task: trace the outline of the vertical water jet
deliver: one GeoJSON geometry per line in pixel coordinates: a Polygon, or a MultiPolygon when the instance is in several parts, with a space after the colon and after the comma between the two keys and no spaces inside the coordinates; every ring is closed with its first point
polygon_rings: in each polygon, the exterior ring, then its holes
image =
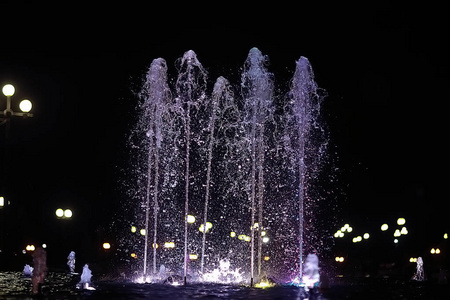
{"type": "Polygon", "coordinates": [[[244,124],[246,131],[246,140],[248,140],[250,155],[249,159],[251,164],[250,185],[251,219],[251,281],[253,284],[254,274],[254,262],[255,232],[258,228],[258,276],[260,275],[261,267],[261,236],[260,231],[263,226],[263,219],[264,171],[264,155],[266,150],[265,133],[265,124],[273,118],[273,106],[272,102],[273,86],[273,74],[267,71],[266,66],[268,62],[268,57],[262,55],[261,51],[256,48],[252,48],[249,52],[247,59],[245,62],[241,78],[241,91],[244,104],[244,124]],[[256,201],[258,201],[258,226],[255,225],[256,201]]]}
{"type": "Polygon", "coordinates": [[[145,213],[145,230],[144,253],[144,264],[143,271],[144,277],[147,273],[148,243],[149,231],[150,204],[151,197],[153,201],[153,241],[152,245],[153,251],[153,274],[156,274],[156,248],[158,219],[159,203],[159,182],[160,176],[159,171],[160,159],[159,155],[162,144],[163,136],[163,131],[165,127],[164,119],[169,117],[170,90],[167,83],[167,65],[164,59],[158,58],[153,60],[146,75],[146,81],[139,95],[143,101],[143,110],[144,112],[142,117],[145,121],[145,126],[147,141],[146,145],[148,150],[147,163],[147,177],[145,213]]]}
{"type": "Polygon", "coordinates": [[[191,127],[198,129],[192,123],[191,115],[196,114],[202,101],[204,101],[206,95],[207,73],[199,61],[194,51],[190,50],[185,52],[182,58],[179,62],[179,74],[175,86],[177,95],[176,102],[177,108],[182,115],[182,123],[184,131],[185,153],[185,177],[184,175],[185,185],[184,198],[185,202],[184,225],[184,282],[186,283],[187,274],[188,252],[188,228],[187,217],[189,213],[190,183],[190,171],[191,149],[191,144],[194,139],[191,135],[191,127]]]}
{"type": "Polygon", "coordinates": [[[322,98],[318,92],[318,87],[314,79],[314,74],[308,59],[302,56],[296,63],[296,68],[291,82],[292,84],[289,94],[289,100],[285,108],[284,117],[285,122],[283,139],[285,148],[285,152],[291,165],[296,166],[293,170],[295,180],[298,184],[297,188],[298,216],[298,275],[302,279],[303,273],[304,232],[305,212],[305,199],[307,187],[306,179],[308,172],[313,172],[315,167],[312,162],[318,163],[313,157],[320,158],[322,149],[320,147],[316,147],[313,134],[314,128],[320,128],[317,117],[320,111],[320,105],[322,98]]]}
{"type": "Polygon", "coordinates": [[[228,80],[221,76],[215,81],[211,99],[209,119],[207,131],[208,133],[207,162],[207,170],[205,188],[204,214],[203,223],[203,228],[201,256],[201,267],[200,271],[203,275],[204,269],[205,252],[206,242],[207,225],[208,213],[208,209],[210,194],[211,178],[212,166],[213,146],[217,143],[215,135],[216,133],[216,126],[222,129],[225,125],[223,123],[224,119],[222,119],[220,115],[221,111],[221,103],[227,101],[230,97],[229,84],[228,80]]]}

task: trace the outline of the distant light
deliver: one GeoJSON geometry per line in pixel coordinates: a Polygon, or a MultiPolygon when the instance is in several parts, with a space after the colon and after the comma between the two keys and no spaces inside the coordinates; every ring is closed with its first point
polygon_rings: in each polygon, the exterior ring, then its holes
{"type": "Polygon", "coordinates": [[[400,232],[402,235],[407,235],[408,233],[408,231],[406,227],[403,227],[400,232]]]}
{"type": "Polygon", "coordinates": [[[335,257],[335,261],[340,263],[344,262],[344,257],[335,257]]]}
{"type": "Polygon", "coordinates": [[[56,216],[61,218],[62,217],[64,216],[64,210],[60,208],[58,208],[55,213],[56,213],[56,216]]]}
{"type": "Polygon", "coordinates": [[[175,247],[175,243],[173,242],[165,242],[164,247],[167,248],[174,248],[175,247]]]}
{"type": "Polygon", "coordinates": [[[2,90],[3,94],[8,97],[9,96],[10,96],[14,95],[15,91],[15,89],[13,85],[9,84],[8,84],[4,86],[2,90]]]}
{"type": "Polygon", "coordinates": [[[196,260],[198,257],[198,255],[196,254],[189,254],[189,259],[194,260],[196,260]]]}
{"type": "Polygon", "coordinates": [[[340,230],[338,230],[334,235],[335,238],[340,238],[344,237],[344,233],[340,230]]]}
{"type": "Polygon", "coordinates": [[[360,236],[356,236],[358,237],[355,237],[352,239],[353,243],[361,242],[362,241],[362,237],[360,236]]]}
{"type": "Polygon", "coordinates": [[[29,112],[32,108],[32,104],[30,100],[26,99],[22,100],[19,104],[19,107],[22,112],[29,112]]]}
{"type": "Polygon", "coordinates": [[[230,237],[235,237],[236,235],[236,233],[234,232],[230,232],[230,237]]]}
{"type": "MultiPolygon", "coordinates": [[[[210,231],[208,230],[212,228],[212,223],[210,222],[206,222],[206,232],[210,231]]],[[[201,224],[199,228],[199,231],[202,232],[203,232],[204,228],[204,224],[201,224]]]]}
{"type": "Polygon", "coordinates": [[[268,243],[269,241],[269,237],[263,237],[262,240],[263,243],[268,243]]]}
{"type": "Polygon", "coordinates": [[[137,255],[135,253],[131,253],[131,257],[136,258],[137,258],[137,255]]]}
{"type": "Polygon", "coordinates": [[[69,218],[73,217],[72,216],[72,211],[70,209],[66,209],[65,211],[64,209],[64,217],[69,218]]]}
{"type": "Polygon", "coordinates": [[[398,239],[394,239],[394,243],[397,244],[399,242],[398,239]]]}
{"type": "Polygon", "coordinates": [[[135,226],[131,226],[131,232],[134,233],[138,230],[137,229],[135,226]]]}
{"type": "Polygon", "coordinates": [[[28,251],[35,251],[35,246],[33,245],[27,245],[25,249],[28,251]]]}
{"type": "Polygon", "coordinates": [[[261,282],[255,284],[255,287],[260,288],[265,288],[269,287],[269,283],[267,281],[261,280],[261,282]]]}
{"type": "Polygon", "coordinates": [[[266,235],[266,231],[262,230],[264,231],[261,231],[261,236],[265,236],[266,235]]]}
{"type": "Polygon", "coordinates": [[[268,256],[264,256],[264,260],[267,261],[271,258],[268,256]]]}
{"type": "Polygon", "coordinates": [[[369,233],[365,233],[363,236],[364,239],[369,239],[370,235],[369,233]]]}
{"type": "Polygon", "coordinates": [[[384,231],[388,230],[389,226],[387,224],[383,224],[381,227],[381,230],[384,231]]]}
{"type": "Polygon", "coordinates": [[[47,248],[47,246],[44,242],[44,244],[42,244],[42,248],[45,248],[43,249],[47,248]]]}
{"type": "Polygon", "coordinates": [[[443,237],[445,238],[443,239],[448,239],[448,234],[446,232],[443,237]]]}
{"type": "Polygon", "coordinates": [[[346,224],[342,227],[341,227],[340,231],[343,232],[347,231],[348,232],[352,232],[353,228],[348,224],[346,224]]]}
{"type": "Polygon", "coordinates": [[[417,262],[417,258],[413,257],[411,257],[409,261],[413,263],[416,263],[417,262]]]}
{"type": "Polygon", "coordinates": [[[4,205],[4,197],[0,197],[0,207],[3,207],[4,205]]]}
{"type": "Polygon", "coordinates": [[[103,248],[106,250],[110,249],[111,247],[110,243],[106,242],[104,243],[103,244],[103,248]]]}
{"type": "Polygon", "coordinates": [[[244,239],[246,242],[250,242],[251,241],[251,237],[249,236],[245,236],[244,239]]]}
{"type": "Polygon", "coordinates": [[[432,248],[430,252],[432,254],[440,254],[441,252],[439,248],[432,248]]]}
{"type": "Polygon", "coordinates": [[[400,226],[405,224],[406,222],[405,218],[398,218],[397,222],[398,226],[399,224],[400,226]]]}
{"type": "Polygon", "coordinates": [[[187,218],[187,223],[194,223],[195,221],[195,217],[192,215],[188,215],[187,218]]]}
{"type": "Polygon", "coordinates": [[[141,235],[145,236],[146,234],[146,230],[145,229],[141,229],[140,232],[141,235]]]}

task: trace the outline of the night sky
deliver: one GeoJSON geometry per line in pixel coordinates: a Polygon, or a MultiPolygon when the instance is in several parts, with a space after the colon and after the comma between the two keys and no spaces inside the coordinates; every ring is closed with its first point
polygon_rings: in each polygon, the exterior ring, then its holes
{"type": "MultiPolygon", "coordinates": [[[[125,145],[136,99],[133,94],[139,87],[140,81],[152,60],[161,56],[168,62],[169,72],[175,73],[174,61],[188,50],[194,50],[203,66],[210,72],[210,78],[236,76],[252,47],[256,47],[270,58],[269,70],[273,72],[278,84],[285,84],[293,75],[296,61],[302,56],[307,57],[313,68],[317,84],[328,92],[324,107],[340,184],[342,221],[376,225],[403,216],[412,218],[418,231],[435,227],[437,236],[448,230],[448,222],[442,219],[448,215],[447,187],[448,153],[446,114],[450,69],[448,38],[449,19],[443,7],[422,7],[379,4],[365,7],[305,5],[298,7],[243,7],[226,2],[223,6],[199,8],[195,6],[171,7],[162,5],[134,7],[125,3],[98,7],[78,4],[46,7],[39,3],[5,4],[0,4],[1,20],[0,61],[0,84],[12,83],[15,87],[14,103],[26,97],[33,102],[33,118],[12,120],[8,145],[5,149],[4,128],[0,128],[2,147],[7,163],[2,163],[8,198],[17,209],[18,219],[35,222],[54,217],[54,209],[66,205],[85,216],[77,221],[81,229],[94,230],[100,224],[108,223],[120,200],[117,191],[121,169],[127,160],[125,145]]],[[[29,225],[21,221],[20,230],[28,231],[29,225]]],[[[1,95],[1,110],[5,105],[5,97],[1,95]]]]}

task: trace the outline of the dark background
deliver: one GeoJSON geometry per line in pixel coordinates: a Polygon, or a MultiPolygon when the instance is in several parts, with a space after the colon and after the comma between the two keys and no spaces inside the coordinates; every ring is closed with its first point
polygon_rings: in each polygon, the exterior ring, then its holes
{"type": "MultiPolygon", "coordinates": [[[[414,233],[419,253],[440,240],[448,228],[446,187],[448,175],[446,110],[448,97],[449,70],[448,19],[445,8],[439,6],[412,4],[316,5],[299,3],[264,5],[258,2],[246,5],[230,3],[168,5],[149,3],[138,5],[127,3],[100,5],[80,2],[45,5],[40,2],[6,2],[1,3],[0,62],[0,84],[12,83],[16,89],[13,104],[26,97],[33,102],[33,118],[11,120],[9,139],[5,140],[5,128],[1,128],[3,194],[10,204],[1,211],[3,241],[16,241],[18,249],[41,235],[38,224],[54,225],[55,235],[69,231],[76,232],[79,245],[88,242],[98,243],[103,231],[112,221],[121,200],[118,181],[127,160],[126,140],[136,100],[132,93],[139,89],[140,81],[152,60],[162,56],[168,63],[170,72],[175,73],[174,62],[188,50],[194,50],[212,79],[220,75],[236,77],[251,48],[256,47],[270,58],[270,68],[279,84],[285,84],[293,75],[296,61],[302,56],[307,57],[312,65],[318,85],[327,91],[324,112],[329,125],[332,147],[342,191],[339,220],[352,223],[355,228],[378,230],[383,222],[394,223],[399,216],[407,218],[410,234],[414,233]],[[73,220],[63,226],[53,213],[59,207],[70,207],[74,212],[73,220]]],[[[55,238],[62,244],[73,239],[67,236],[55,238]]],[[[0,105],[3,110],[6,97],[1,94],[0,105]]]]}

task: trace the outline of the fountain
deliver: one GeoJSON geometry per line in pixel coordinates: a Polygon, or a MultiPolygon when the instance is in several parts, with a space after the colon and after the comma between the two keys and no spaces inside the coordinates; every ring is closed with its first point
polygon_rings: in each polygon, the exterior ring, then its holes
{"type": "Polygon", "coordinates": [[[27,264],[24,267],[23,271],[23,275],[26,276],[27,276],[31,277],[33,274],[33,270],[34,268],[27,264]]]}
{"type": "Polygon", "coordinates": [[[158,280],[158,266],[164,265],[164,274],[182,277],[185,284],[187,279],[205,281],[215,278],[249,278],[251,285],[269,274],[279,282],[289,282],[295,277],[303,278],[303,252],[319,250],[326,244],[315,231],[318,227],[312,214],[324,196],[310,188],[317,180],[326,151],[327,134],[320,120],[320,105],[324,97],[315,82],[311,66],[305,57],[300,57],[288,91],[284,93],[276,89],[274,74],[267,70],[269,59],[256,48],[251,48],[243,66],[239,85],[236,89],[226,77],[219,76],[211,87],[208,78],[209,74],[199,61],[195,52],[190,50],[176,61],[177,77],[173,80],[169,78],[167,63],[163,58],[153,59],[138,93],[137,120],[129,136],[131,167],[127,190],[129,196],[140,204],[135,211],[127,208],[129,215],[135,216],[127,224],[143,228],[144,237],[135,236],[121,240],[121,248],[143,258],[142,264],[143,282],[158,280]],[[197,226],[188,222],[188,215],[193,215],[202,220],[197,226]],[[148,272],[150,249],[152,249],[152,271],[148,272]],[[234,270],[232,276],[222,274],[234,270]],[[227,261],[227,271],[222,270],[227,261]]]}
{"type": "Polygon", "coordinates": [[[304,263],[304,272],[302,278],[302,282],[305,286],[305,290],[307,291],[311,290],[316,287],[317,287],[320,282],[319,264],[319,260],[317,255],[315,254],[308,254],[304,263]]]}
{"type": "Polygon", "coordinates": [[[228,283],[239,284],[243,282],[242,274],[240,272],[240,268],[233,269],[235,270],[230,269],[230,261],[227,259],[223,259],[219,261],[219,267],[215,269],[208,273],[203,274],[202,279],[203,282],[224,283],[228,283]]]}
{"type": "Polygon", "coordinates": [[[68,256],[67,259],[67,264],[69,268],[70,273],[76,274],[75,273],[75,260],[76,262],[75,252],[73,251],[71,251],[68,256]]]}
{"type": "Polygon", "coordinates": [[[412,276],[412,280],[417,281],[424,281],[425,277],[424,272],[423,261],[422,257],[418,257],[417,259],[416,266],[416,273],[412,276]]]}
{"type": "Polygon", "coordinates": [[[80,281],[77,286],[77,288],[89,290],[94,290],[96,289],[89,284],[91,284],[92,272],[90,269],[88,264],[84,264],[81,276],[80,281]]]}

